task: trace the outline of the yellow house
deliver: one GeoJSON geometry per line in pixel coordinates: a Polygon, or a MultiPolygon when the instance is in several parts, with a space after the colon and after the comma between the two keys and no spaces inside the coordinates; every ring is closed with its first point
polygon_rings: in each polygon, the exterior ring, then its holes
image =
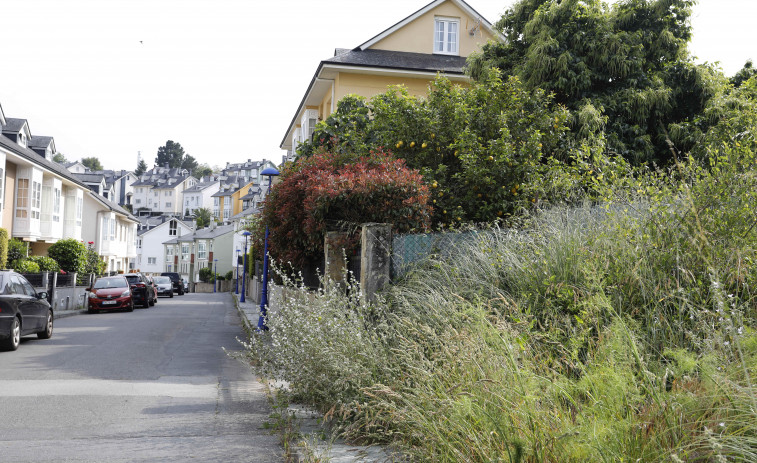
{"type": "Polygon", "coordinates": [[[244,203],[242,199],[250,190],[256,188],[256,184],[253,180],[240,187],[233,185],[223,186],[218,192],[212,195],[214,202],[213,217],[223,222],[229,222],[233,216],[242,212],[244,203]]]}
{"type": "Polygon", "coordinates": [[[435,0],[404,19],[353,49],[336,49],[334,57],[321,61],[279,147],[288,151],[288,159],[292,158],[298,144],[310,138],[317,122],[326,118],[336,109],[336,103],[346,95],[355,94],[369,98],[386,91],[388,86],[403,84],[412,95],[426,95],[429,83],[441,72],[453,81],[467,82],[469,78],[462,73],[466,57],[490,40],[505,40],[491,24],[463,0],[435,0]]]}

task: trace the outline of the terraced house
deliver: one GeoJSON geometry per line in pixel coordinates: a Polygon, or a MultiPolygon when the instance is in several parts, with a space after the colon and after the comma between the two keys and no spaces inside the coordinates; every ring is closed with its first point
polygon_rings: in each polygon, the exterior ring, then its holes
{"type": "Polygon", "coordinates": [[[181,216],[184,212],[182,201],[184,191],[194,186],[198,181],[187,169],[175,168],[169,168],[167,165],[163,167],[157,166],[147,171],[135,182],[131,184],[134,201],[132,206],[134,211],[137,215],[144,214],[163,214],[177,216],[181,216]]]}
{"type": "Polygon", "coordinates": [[[316,124],[334,112],[338,101],[347,95],[354,94],[368,98],[384,92],[392,85],[404,85],[411,95],[423,96],[427,94],[428,86],[440,72],[454,82],[467,83],[469,79],[462,70],[468,56],[490,40],[505,40],[491,24],[463,0],[435,0],[387,29],[353,48],[343,49],[337,47],[333,57],[321,61],[284,135],[280,148],[287,151],[287,159],[293,159],[297,145],[311,138],[316,124]]]}

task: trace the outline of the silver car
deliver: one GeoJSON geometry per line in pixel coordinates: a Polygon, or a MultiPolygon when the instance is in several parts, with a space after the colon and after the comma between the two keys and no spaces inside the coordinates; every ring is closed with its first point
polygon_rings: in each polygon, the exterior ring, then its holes
{"type": "Polygon", "coordinates": [[[154,276],[153,279],[157,292],[158,296],[167,296],[173,299],[173,286],[172,282],[170,278],[166,276],[154,276]]]}

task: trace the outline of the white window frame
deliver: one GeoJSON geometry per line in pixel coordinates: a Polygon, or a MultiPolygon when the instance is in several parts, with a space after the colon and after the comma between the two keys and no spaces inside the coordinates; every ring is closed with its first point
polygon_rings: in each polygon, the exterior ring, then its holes
{"type": "Polygon", "coordinates": [[[459,55],[460,43],[460,19],[448,17],[436,17],[434,22],[433,51],[434,54],[459,55]],[[454,33],[454,38],[449,36],[454,33]],[[454,25],[454,31],[452,31],[452,25],[454,25]]]}

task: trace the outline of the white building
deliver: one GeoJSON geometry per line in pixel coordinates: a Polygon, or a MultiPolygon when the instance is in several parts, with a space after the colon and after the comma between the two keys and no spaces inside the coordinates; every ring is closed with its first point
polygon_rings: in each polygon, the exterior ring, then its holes
{"type": "Polygon", "coordinates": [[[158,213],[178,216],[183,214],[182,203],[184,190],[193,186],[197,183],[197,179],[191,176],[187,169],[163,167],[155,167],[141,175],[138,180],[131,185],[134,192],[133,210],[138,214],[146,212],[150,214],[158,213]]]}
{"type": "Polygon", "coordinates": [[[139,231],[136,246],[137,253],[136,266],[142,273],[153,274],[158,274],[164,271],[166,263],[173,263],[174,255],[166,255],[166,249],[163,244],[166,241],[183,236],[191,234],[194,230],[192,223],[165,216],[161,216],[162,222],[151,228],[146,228],[139,231]]]}
{"type": "Polygon", "coordinates": [[[136,247],[136,240],[138,220],[127,211],[109,200],[92,192],[88,192],[84,197],[84,207],[86,211],[82,233],[82,237],[85,242],[93,242],[96,251],[107,263],[106,271],[127,271],[132,268],[137,256],[136,247]]]}
{"type": "Polygon", "coordinates": [[[184,212],[185,216],[193,215],[196,209],[201,208],[206,208],[212,212],[214,203],[213,195],[220,190],[220,182],[217,176],[211,175],[200,179],[200,181],[188,189],[184,190],[183,195],[184,212]]]}

